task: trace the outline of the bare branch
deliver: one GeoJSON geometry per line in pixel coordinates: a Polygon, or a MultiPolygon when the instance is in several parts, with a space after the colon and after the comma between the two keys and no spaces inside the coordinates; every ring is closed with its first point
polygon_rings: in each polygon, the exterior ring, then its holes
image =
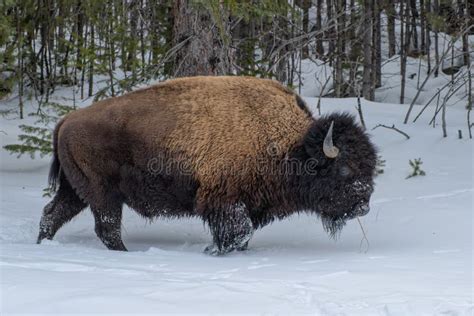
{"type": "Polygon", "coordinates": [[[372,129],[373,130],[374,130],[379,127],[383,127],[384,128],[393,130],[401,134],[408,139],[410,139],[410,136],[406,133],[395,127],[394,123],[391,127],[383,124],[379,124],[372,129]]]}
{"type": "MultiPolygon", "coordinates": [[[[433,100],[438,96],[439,96],[442,91],[449,86],[455,86],[463,77],[459,75],[463,72],[458,72],[460,73],[456,74],[457,80],[453,82],[452,80],[447,83],[442,87],[440,88],[438,88],[438,90],[430,99],[424,106],[417,115],[413,121],[413,122],[417,122],[416,121],[426,109],[433,100]]],[[[464,84],[463,82],[461,86],[464,84]]]]}
{"type": "Polygon", "coordinates": [[[365,121],[363,115],[361,103],[360,96],[360,91],[357,96],[357,109],[360,119],[362,125],[364,130],[366,130],[366,126],[365,121]]]}
{"type": "Polygon", "coordinates": [[[474,25],[469,26],[471,27],[466,27],[463,32],[451,40],[448,47],[443,53],[443,54],[439,60],[439,62],[435,65],[431,71],[427,76],[422,84],[418,90],[409,107],[404,120],[405,125],[408,121],[409,117],[415,103],[424,87],[433,73],[438,70],[444,59],[450,51],[459,38],[461,38],[464,34],[468,32],[473,28],[474,28],[474,25]]]}
{"type": "Polygon", "coordinates": [[[453,90],[453,86],[452,85],[445,96],[444,95],[443,102],[441,108],[437,109],[433,117],[429,123],[430,124],[432,124],[434,121],[439,112],[443,109],[443,107],[446,103],[457,91],[463,87],[463,85],[460,85],[453,90]]]}

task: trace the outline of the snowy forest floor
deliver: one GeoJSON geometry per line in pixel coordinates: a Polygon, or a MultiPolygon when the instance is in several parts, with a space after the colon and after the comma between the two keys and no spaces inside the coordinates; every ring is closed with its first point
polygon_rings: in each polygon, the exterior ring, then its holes
{"type": "MultiPolygon", "coordinates": [[[[466,137],[466,111],[462,105],[448,108],[448,138],[443,138],[440,127],[433,128],[427,125],[427,117],[414,124],[401,125],[407,105],[382,104],[362,101],[368,129],[386,162],[385,172],[377,177],[371,212],[362,219],[371,246],[360,245],[363,237],[357,221],[350,221],[337,241],[331,240],[324,231],[318,218],[304,215],[294,216],[258,231],[251,241],[248,251],[213,258],[201,252],[210,239],[207,230],[200,221],[192,219],[146,221],[128,209],[124,210],[123,235],[129,253],[107,251],[94,233],[93,219],[88,209],[60,230],[54,241],[35,245],[42,208],[50,199],[41,197],[47,180],[48,159],[17,159],[1,149],[0,192],[0,254],[0,314],[27,313],[110,313],[150,313],[217,314],[234,313],[247,314],[266,313],[287,315],[301,313],[341,315],[471,315],[473,310],[473,141],[468,139],[457,139],[457,130],[462,128],[466,137]],[[410,172],[409,159],[421,158],[426,176],[405,179],[410,172]],[[394,124],[412,136],[408,141],[398,133],[382,128],[370,130],[379,123],[390,125],[394,124]]],[[[355,113],[356,99],[322,99],[323,112],[343,110],[355,113]]],[[[16,133],[16,123],[2,119],[2,128],[10,138],[16,133]]],[[[314,111],[318,99],[306,98],[314,111]]],[[[421,106],[415,106],[415,114],[421,106]]]]}

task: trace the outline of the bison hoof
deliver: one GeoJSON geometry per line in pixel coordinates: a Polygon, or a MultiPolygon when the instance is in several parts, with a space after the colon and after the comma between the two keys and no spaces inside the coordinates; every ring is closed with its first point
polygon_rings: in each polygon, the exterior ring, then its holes
{"type": "Polygon", "coordinates": [[[248,241],[246,242],[240,246],[235,250],[239,251],[244,251],[248,250],[248,244],[249,242],[248,241]]]}
{"type": "Polygon", "coordinates": [[[106,247],[110,250],[117,251],[128,251],[121,240],[117,241],[113,241],[105,240],[104,238],[103,242],[106,247]]]}
{"type": "Polygon", "coordinates": [[[41,244],[42,240],[46,239],[51,240],[53,239],[53,236],[42,231],[41,231],[38,236],[36,243],[39,244],[41,244]]]}
{"type": "Polygon", "coordinates": [[[209,245],[204,249],[204,253],[208,255],[215,256],[221,256],[233,251],[237,249],[234,247],[225,247],[221,249],[216,245],[214,244],[211,245],[209,245]]]}
{"type": "Polygon", "coordinates": [[[225,252],[221,252],[217,246],[214,244],[213,244],[206,246],[206,248],[204,249],[204,253],[208,255],[215,256],[217,256],[225,254],[225,252]]]}
{"type": "Polygon", "coordinates": [[[223,247],[221,250],[217,245],[213,244],[209,245],[204,249],[204,253],[213,256],[220,256],[236,250],[239,251],[243,251],[247,250],[248,246],[248,240],[247,242],[239,246],[235,246],[223,247]]]}

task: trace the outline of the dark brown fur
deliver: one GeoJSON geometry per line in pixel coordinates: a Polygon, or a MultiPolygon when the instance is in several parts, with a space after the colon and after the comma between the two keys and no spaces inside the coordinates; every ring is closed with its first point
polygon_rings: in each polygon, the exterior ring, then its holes
{"type": "MultiPolygon", "coordinates": [[[[311,158],[317,160],[319,171],[331,172],[342,165],[341,159],[327,159],[322,153],[322,140],[331,120],[340,120],[334,129],[342,135],[351,133],[360,138],[369,162],[363,172],[371,185],[371,174],[375,165],[375,153],[367,138],[350,117],[336,116],[314,121],[303,100],[290,90],[273,81],[244,77],[193,77],[173,80],[119,97],[98,102],[89,107],[71,113],[58,124],[54,133],[54,157],[50,177],[52,184],[59,178],[59,189],[53,201],[45,207],[38,240],[52,238],[58,229],[89,204],[94,215],[97,234],[109,249],[125,250],[120,235],[122,205],[125,203],[145,217],[168,216],[199,216],[208,223],[214,238],[214,245],[207,249],[212,253],[222,253],[245,247],[254,229],[263,226],[276,218],[282,218],[296,211],[311,210],[320,214],[332,224],[345,217],[329,207],[322,211],[317,205],[326,203],[320,194],[311,194],[325,181],[325,175],[314,176],[301,171],[301,167],[311,158]],[[71,204],[71,211],[65,211],[66,204],[71,204]]],[[[356,149],[348,148],[343,155],[356,149]]]]}

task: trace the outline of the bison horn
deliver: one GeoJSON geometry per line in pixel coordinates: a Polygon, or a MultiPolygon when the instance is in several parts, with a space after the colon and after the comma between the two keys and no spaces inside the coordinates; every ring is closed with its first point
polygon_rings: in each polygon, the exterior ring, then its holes
{"type": "Polygon", "coordinates": [[[332,121],[327,134],[324,140],[323,147],[324,154],[329,158],[335,158],[337,157],[339,153],[339,149],[335,146],[333,144],[333,136],[332,138],[334,121],[332,121]]]}

